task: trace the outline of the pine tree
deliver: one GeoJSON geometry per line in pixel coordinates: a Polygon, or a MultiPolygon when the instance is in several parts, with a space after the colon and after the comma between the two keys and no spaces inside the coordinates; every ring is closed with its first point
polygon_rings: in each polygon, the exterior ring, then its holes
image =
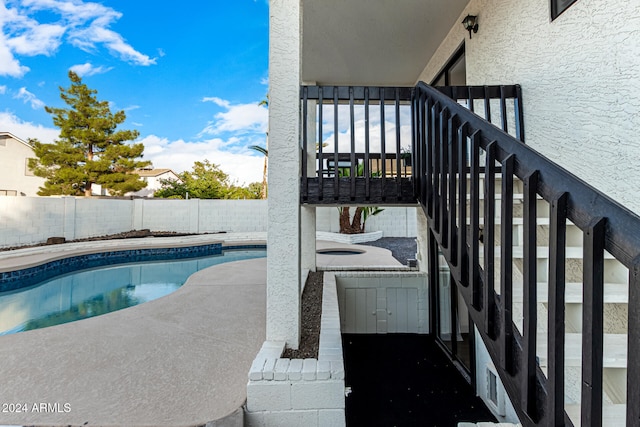
{"type": "Polygon", "coordinates": [[[45,186],[40,188],[39,195],[79,195],[92,196],[92,184],[99,184],[113,195],[120,195],[143,188],[147,185],[138,175],[131,173],[136,169],[148,166],[151,162],[138,160],[143,156],[144,144],[126,144],[138,137],[139,132],[134,130],[117,130],[118,125],[127,119],[123,110],[112,114],[107,101],[99,101],[96,97],[97,91],[87,87],[76,73],[69,71],[71,86],[67,89],[60,87],[61,98],[70,108],[45,107],[46,111],[53,115],[54,125],[60,128],[59,139],[52,144],[43,143],[31,139],[37,159],[31,159],[29,165],[35,175],[46,178],[45,186]]]}

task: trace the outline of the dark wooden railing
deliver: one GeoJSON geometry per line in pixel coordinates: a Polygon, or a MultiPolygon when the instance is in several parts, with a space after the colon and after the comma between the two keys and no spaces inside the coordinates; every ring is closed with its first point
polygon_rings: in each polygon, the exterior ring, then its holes
{"type": "Polygon", "coordinates": [[[401,128],[411,129],[410,104],[413,88],[409,87],[349,87],[327,86],[303,86],[301,90],[302,138],[301,202],[312,204],[338,204],[347,203],[370,204],[415,204],[411,180],[408,175],[402,149],[411,150],[411,132],[404,141],[401,128]],[[339,164],[338,173],[331,173],[330,163],[339,164]],[[393,130],[393,141],[389,141],[388,130],[393,130]],[[377,132],[373,132],[371,123],[375,123],[377,132]],[[329,117],[330,123],[325,123],[325,117],[329,117]],[[341,146],[340,134],[344,135],[341,146]],[[376,149],[371,147],[376,140],[376,149]]]}
{"type": "MultiPolygon", "coordinates": [[[[583,250],[581,262],[583,268],[581,398],[581,426],[603,426],[603,297],[606,290],[603,276],[605,256],[613,257],[629,270],[626,426],[640,426],[640,218],[602,193],[596,190],[508,134],[491,125],[438,90],[421,83],[416,87],[412,103],[414,125],[413,168],[416,195],[428,218],[431,251],[429,262],[436,267],[439,250],[446,258],[452,277],[468,306],[470,315],[484,341],[523,426],[550,426],[573,425],[564,408],[565,376],[565,315],[566,227],[569,220],[582,232],[583,250]],[[537,207],[542,200],[549,204],[548,263],[547,376],[540,367],[536,355],[536,333],[546,319],[537,319],[537,258],[538,244],[537,207]],[[515,214],[514,187],[522,184],[523,255],[522,260],[523,321],[520,332],[513,321],[514,267],[513,223],[515,214]],[[496,213],[496,194],[500,199],[500,208],[496,213]]],[[[521,107],[517,107],[516,117],[521,117],[521,107]]]]}
{"type": "MultiPolygon", "coordinates": [[[[414,204],[416,200],[411,161],[415,150],[412,133],[415,113],[411,103],[414,87],[302,86],[300,91],[302,124],[301,148],[302,152],[301,189],[301,204],[374,204],[379,205],[402,204],[414,204]]],[[[519,86],[497,86],[465,87],[442,87],[437,89],[463,103],[489,121],[497,120],[504,129],[509,130],[511,126],[520,140],[524,140],[522,120],[522,100],[519,86]],[[512,114],[514,119],[507,120],[512,114]]]]}
{"type": "Polygon", "coordinates": [[[521,141],[525,143],[524,134],[524,119],[521,87],[518,85],[494,85],[492,86],[454,86],[436,87],[434,88],[461,104],[471,111],[479,115],[489,122],[494,124],[521,141]],[[513,120],[508,119],[513,116],[513,120]]]}

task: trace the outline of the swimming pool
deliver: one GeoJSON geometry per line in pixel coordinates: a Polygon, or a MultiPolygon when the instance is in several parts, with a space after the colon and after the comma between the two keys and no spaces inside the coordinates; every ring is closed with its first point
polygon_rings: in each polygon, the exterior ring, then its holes
{"type": "Polygon", "coordinates": [[[266,256],[266,251],[262,249],[240,250],[236,249],[205,257],[129,263],[92,268],[65,274],[26,288],[0,293],[0,335],[9,334],[56,325],[99,315],[140,304],[166,295],[178,289],[190,275],[205,268],[222,263],[266,256]]]}

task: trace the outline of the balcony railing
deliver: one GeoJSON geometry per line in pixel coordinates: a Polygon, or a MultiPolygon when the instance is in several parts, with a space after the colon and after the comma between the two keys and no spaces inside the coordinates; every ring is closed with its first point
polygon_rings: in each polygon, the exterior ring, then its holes
{"type": "MultiPolygon", "coordinates": [[[[412,107],[413,87],[356,87],[334,86],[302,86],[300,94],[302,119],[301,147],[302,151],[301,194],[301,204],[353,204],[400,205],[415,204],[416,200],[413,169],[415,129],[415,111],[412,107]]],[[[520,140],[524,140],[522,121],[522,100],[519,86],[466,86],[462,87],[442,87],[438,89],[489,121],[494,121],[506,131],[511,132],[520,140]]]]}
{"type": "Polygon", "coordinates": [[[492,86],[454,86],[434,87],[438,90],[473,112],[482,117],[487,121],[499,127],[519,140],[525,143],[524,132],[524,123],[522,94],[520,85],[496,85],[492,86]]]}
{"type": "Polygon", "coordinates": [[[411,179],[411,98],[413,87],[349,87],[327,86],[303,86],[301,90],[302,132],[302,154],[301,203],[314,204],[416,204],[411,179]]]}
{"type": "Polygon", "coordinates": [[[626,402],[626,426],[640,426],[640,218],[602,193],[596,190],[511,136],[491,125],[441,92],[424,84],[419,84],[413,94],[414,152],[413,175],[416,186],[416,195],[428,218],[430,246],[430,281],[438,276],[438,252],[443,254],[455,283],[486,346],[523,426],[559,426],[564,425],[603,426],[603,383],[607,346],[605,335],[605,299],[611,288],[628,286],[627,348],[618,352],[624,359],[626,381],[626,390],[617,398],[626,402]],[[581,323],[579,355],[569,354],[568,277],[579,266],[581,313],[575,321],[581,323]],[[579,420],[570,418],[565,410],[565,394],[568,390],[567,359],[579,360],[576,384],[579,403],[579,420]],[[538,316],[542,277],[549,285],[544,299],[549,316],[538,316]],[[611,263],[617,264],[626,273],[616,278],[611,263]],[[519,242],[513,231],[515,226],[521,227],[522,234],[519,242]],[[514,314],[516,295],[522,318],[514,314]],[[568,226],[577,230],[577,235],[567,233],[568,226]],[[546,259],[547,267],[541,267],[540,258],[546,259]],[[546,223],[539,218],[545,213],[546,223]],[[546,335],[543,343],[536,342],[546,335]]]}

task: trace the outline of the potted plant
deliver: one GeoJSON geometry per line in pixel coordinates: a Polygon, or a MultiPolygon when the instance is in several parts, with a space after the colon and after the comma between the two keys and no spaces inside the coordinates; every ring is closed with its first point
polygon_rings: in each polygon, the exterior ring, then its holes
{"type": "Polygon", "coordinates": [[[412,153],[410,149],[408,148],[402,148],[401,151],[400,157],[403,161],[405,166],[412,166],[412,153]]]}

